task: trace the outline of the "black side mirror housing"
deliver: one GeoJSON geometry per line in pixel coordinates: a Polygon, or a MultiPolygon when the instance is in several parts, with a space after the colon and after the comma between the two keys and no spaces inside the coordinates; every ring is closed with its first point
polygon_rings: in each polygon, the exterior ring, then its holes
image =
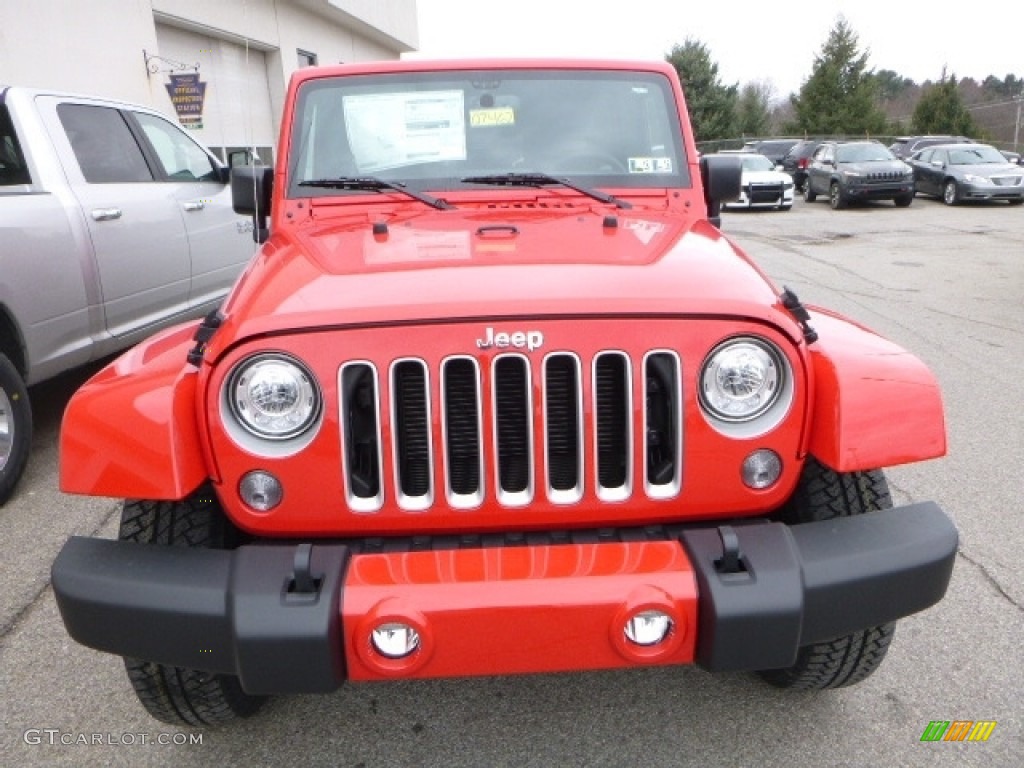
{"type": "Polygon", "coordinates": [[[738,199],[741,191],[742,165],[741,159],[734,155],[705,155],[700,158],[700,168],[708,219],[716,227],[721,227],[721,203],[738,199]]]}
{"type": "Polygon", "coordinates": [[[270,212],[273,181],[273,169],[268,166],[250,166],[235,166],[231,168],[231,179],[232,202],[234,211],[239,214],[252,216],[254,225],[253,236],[256,243],[264,243],[269,235],[267,220],[270,212]]]}

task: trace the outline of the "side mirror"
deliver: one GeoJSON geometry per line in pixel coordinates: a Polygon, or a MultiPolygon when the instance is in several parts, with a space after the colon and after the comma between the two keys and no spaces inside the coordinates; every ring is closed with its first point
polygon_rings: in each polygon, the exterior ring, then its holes
{"type": "Polygon", "coordinates": [[[721,227],[721,203],[738,199],[741,191],[742,160],[734,155],[719,155],[709,156],[705,155],[700,158],[700,169],[708,218],[714,226],[721,227]]]}
{"type": "Polygon", "coordinates": [[[255,242],[264,243],[268,237],[267,218],[270,212],[273,181],[273,169],[268,166],[237,166],[231,168],[231,180],[232,202],[234,211],[239,214],[252,216],[254,225],[253,236],[255,242]]]}

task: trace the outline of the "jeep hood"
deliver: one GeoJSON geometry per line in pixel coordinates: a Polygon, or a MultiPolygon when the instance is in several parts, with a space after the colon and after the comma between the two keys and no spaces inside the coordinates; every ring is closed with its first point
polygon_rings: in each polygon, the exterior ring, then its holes
{"type": "Polygon", "coordinates": [[[801,333],[779,301],[776,288],[735,245],[702,218],[640,209],[616,210],[608,207],[581,205],[530,210],[477,208],[448,211],[423,211],[390,217],[386,226],[368,214],[309,221],[271,237],[237,284],[223,310],[232,332],[217,334],[218,341],[302,329],[371,324],[396,324],[520,317],[713,315],[742,317],[774,324],[796,339],[801,333]]]}

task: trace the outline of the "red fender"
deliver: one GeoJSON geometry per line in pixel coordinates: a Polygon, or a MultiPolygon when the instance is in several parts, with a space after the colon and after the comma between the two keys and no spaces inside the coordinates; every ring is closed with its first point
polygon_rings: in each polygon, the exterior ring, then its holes
{"type": "Polygon", "coordinates": [[[196,369],[185,362],[196,327],[195,321],[166,330],[133,348],[95,375],[72,398],[63,417],[60,440],[60,488],[64,492],[123,498],[182,499],[208,478],[199,439],[196,418],[196,369]]]}
{"type": "Polygon", "coordinates": [[[946,453],[946,435],[942,399],[936,379],[923,362],[899,346],[848,320],[816,307],[811,313],[810,325],[819,333],[819,339],[809,346],[815,380],[815,394],[809,446],[810,453],[836,471],[844,472],[874,469],[939,457],[946,453]]]}

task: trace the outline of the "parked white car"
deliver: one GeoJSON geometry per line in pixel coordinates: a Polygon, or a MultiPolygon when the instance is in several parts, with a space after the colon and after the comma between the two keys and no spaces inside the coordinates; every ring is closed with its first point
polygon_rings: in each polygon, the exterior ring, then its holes
{"type": "Polygon", "coordinates": [[[733,154],[742,160],[742,177],[740,197],[726,205],[730,208],[769,208],[785,211],[792,209],[794,195],[794,182],[790,175],[778,169],[770,159],[758,153],[738,152],[733,154]]]}

